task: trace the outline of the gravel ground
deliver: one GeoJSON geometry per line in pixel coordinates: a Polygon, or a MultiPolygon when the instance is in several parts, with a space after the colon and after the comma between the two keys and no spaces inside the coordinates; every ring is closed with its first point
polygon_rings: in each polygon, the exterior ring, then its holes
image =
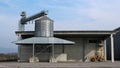
{"type": "Polygon", "coordinates": [[[120,61],[117,61],[113,63],[111,62],[91,62],[87,63],[83,62],[79,63],[40,63],[42,62],[38,63],[24,63],[10,62],[0,62],[0,68],[120,68],[120,61]]]}

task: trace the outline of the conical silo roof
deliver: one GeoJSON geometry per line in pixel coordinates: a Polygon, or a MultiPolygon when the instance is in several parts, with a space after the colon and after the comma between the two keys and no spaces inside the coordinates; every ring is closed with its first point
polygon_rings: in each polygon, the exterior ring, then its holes
{"type": "Polygon", "coordinates": [[[62,39],[54,37],[31,37],[33,38],[22,39],[24,40],[20,40],[13,42],[18,45],[19,45],[23,44],[21,45],[30,44],[48,44],[61,45],[61,44],[66,45],[73,45],[74,43],[74,42],[62,39]]]}

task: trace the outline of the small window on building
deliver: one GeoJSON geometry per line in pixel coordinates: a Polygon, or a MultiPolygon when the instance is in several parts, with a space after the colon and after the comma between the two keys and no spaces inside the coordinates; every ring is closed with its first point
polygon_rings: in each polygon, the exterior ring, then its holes
{"type": "Polygon", "coordinates": [[[89,40],[89,43],[101,43],[101,41],[99,40],[89,40]]]}
{"type": "Polygon", "coordinates": [[[89,40],[89,43],[97,43],[97,40],[89,40]]]}

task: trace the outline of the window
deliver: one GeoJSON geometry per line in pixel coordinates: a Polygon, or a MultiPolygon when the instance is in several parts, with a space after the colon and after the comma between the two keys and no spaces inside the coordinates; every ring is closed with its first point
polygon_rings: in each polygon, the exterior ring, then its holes
{"type": "Polygon", "coordinates": [[[89,40],[89,43],[101,43],[101,41],[99,40],[89,40]]]}

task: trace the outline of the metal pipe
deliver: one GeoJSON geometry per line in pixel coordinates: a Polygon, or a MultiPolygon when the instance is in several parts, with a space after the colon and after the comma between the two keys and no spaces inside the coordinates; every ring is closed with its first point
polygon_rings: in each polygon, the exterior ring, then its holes
{"type": "Polygon", "coordinates": [[[42,16],[47,15],[48,11],[41,11],[41,12],[34,15],[27,18],[26,17],[22,18],[21,19],[21,24],[27,24],[25,23],[31,20],[33,20],[37,18],[42,16]]]}
{"type": "Polygon", "coordinates": [[[27,24],[27,22],[33,20],[42,16],[47,15],[48,11],[42,11],[39,13],[34,15],[27,18],[26,17],[26,13],[23,11],[21,14],[22,18],[20,19],[19,26],[19,31],[24,31],[25,29],[25,24],[27,24]]]}

